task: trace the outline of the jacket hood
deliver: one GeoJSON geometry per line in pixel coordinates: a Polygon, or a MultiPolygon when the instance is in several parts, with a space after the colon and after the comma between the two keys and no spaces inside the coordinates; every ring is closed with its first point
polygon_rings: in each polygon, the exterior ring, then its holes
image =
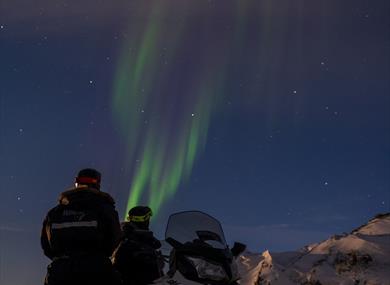
{"type": "Polygon", "coordinates": [[[80,201],[80,202],[88,200],[94,200],[94,199],[103,201],[109,204],[115,205],[115,202],[113,198],[107,193],[97,190],[98,189],[89,188],[86,186],[83,186],[79,187],[73,188],[64,192],[60,194],[59,199],[59,203],[63,205],[66,205],[72,202],[76,201],[80,201]]]}
{"type": "Polygon", "coordinates": [[[157,240],[154,236],[152,231],[148,230],[145,230],[137,228],[137,225],[135,225],[131,222],[124,222],[121,224],[123,233],[125,237],[138,239],[148,241],[153,241],[157,240]]]}
{"type": "Polygon", "coordinates": [[[146,243],[157,249],[161,247],[161,244],[159,240],[155,238],[152,231],[139,229],[133,223],[129,222],[123,222],[121,226],[122,226],[122,230],[125,238],[141,242],[146,243]]]}
{"type": "Polygon", "coordinates": [[[126,235],[132,235],[138,233],[136,234],[145,235],[152,235],[152,232],[148,230],[142,230],[140,229],[135,225],[131,222],[123,222],[121,225],[123,233],[126,235]]]}

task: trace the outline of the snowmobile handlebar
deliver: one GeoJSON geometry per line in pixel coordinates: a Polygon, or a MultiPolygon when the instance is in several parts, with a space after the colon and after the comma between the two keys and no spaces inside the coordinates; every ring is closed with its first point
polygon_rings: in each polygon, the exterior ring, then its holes
{"type": "Polygon", "coordinates": [[[238,256],[246,250],[246,245],[239,242],[234,242],[234,244],[232,248],[231,247],[231,252],[235,258],[236,257],[238,256]]]}
{"type": "Polygon", "coordinates": [[[177,248],[181,246],[183,246],[183,244],[176,240],[170,237],[168,237],[167,239],[166,237],[166,242],[172,246],[173,248],[177,248]]]}

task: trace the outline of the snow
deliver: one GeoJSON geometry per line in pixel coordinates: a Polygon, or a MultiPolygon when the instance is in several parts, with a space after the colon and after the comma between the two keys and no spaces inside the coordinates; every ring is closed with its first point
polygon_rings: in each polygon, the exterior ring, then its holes
{"type": "Polygon", "coordinates": [[[252,282],[257,279],[261,266],[261,261],[263,258],[261,254],[253,254],[255,253],[246,252],[246,253],[239,256],[238,259],[238,268],[240,276],[241,276],[241,281],[240,279],[241,284],[254,284],[250,282],[252,282]]]}
{"type": "Polygon", "coordinates": [[[365,235],[385,235],[390,233],[390,219],[388,216],[384,215],[383,217],[374,218],[369,222],[365,225],[354,231],[353,232],[353,233],[365,235]]]}
{"type": "Polygon", "coordinates": [[[351,284],[390,284],[390,214],[377,216],[366,224],[353,231],[349,234],[337,235],[317,244],[307,246],[298,251],[277,253],[266,251],[261,254],[246,252],[239,257],[239,269],[242,277],[240,281],[241,285],[255,285],[270,284],[274,285],[315,284],[327,285],[340,284],[346,285],[351,284]]]}

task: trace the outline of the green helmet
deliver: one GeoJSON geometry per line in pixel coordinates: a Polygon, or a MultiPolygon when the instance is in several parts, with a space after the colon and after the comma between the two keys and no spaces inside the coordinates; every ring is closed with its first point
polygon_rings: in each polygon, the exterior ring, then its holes
{"type": "Polygon", "coordinates": [[[153,214],[151,209],[147,206],[136,206],[129,210],[128,215],[128,221],[138,223],[142,223],[149,222],[150,218],[153,214]]]}

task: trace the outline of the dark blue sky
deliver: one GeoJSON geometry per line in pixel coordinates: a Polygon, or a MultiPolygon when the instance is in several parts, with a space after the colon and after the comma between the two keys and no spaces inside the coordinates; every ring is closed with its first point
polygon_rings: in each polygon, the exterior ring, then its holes
{"type": "MultiPolygon", "coordinates": [[[[169,214],[179,210],[198,209],[206,211],[222,221],[228,240],[243,240],[253,251],[294,249],[325,238],[332,234],[350,230],[366,221],[379,212],[388,212],[390,200],[390,85],[390,2],[386,0],[368,1],[298,1],[294,4],[282,1],[249,1],[253,6],[243,25],[240,47],[234,48],[226,71],[225,92],[218,109],[212,114],[205,149],[199,153],[190,178],[181,185],[174,198],[165,203],[153,225],[161,238],[169,214]]],[[[139,1],[120,1],[116,4],[94,4],[90,1],[74,4],[63,1],[39,1],[33,5],[26,1],[5,1],[0,4],[0,251],[0,283],[6,285],[31,285],[41,283],[48,260],[44,258],[39,245],[39,233],[42,220],[47,210],[55,205],[60,192],[72,186],[73,178],[79,168],[91,166],[103,171],[103,188],[116,198],[119,212],[124,212],[132,175],[123,170],[126,145],[114,122],[111,105],[114,75],[126,37],[129,24],[133,32],[144,20],[144,13],[150,7],[139,1]]],[[[188,56],[213,48],[226,40],[233,25],[229,16],[235,7],[232,1],[183,1],[190,8],[188,33],[181,38],[188,56]],[[203,27],[205,18],[213,25],[203,27]]],[[[184,67],[178,64],[171,67],[179,71],[182,67],[191,75],[191,65],[184,67]]],[[[173,30],[177,19],[173,17],[166,26],[173,30]]],[[[183,6],[177,5],[173,12],[179,15],[183,6]]]]}

